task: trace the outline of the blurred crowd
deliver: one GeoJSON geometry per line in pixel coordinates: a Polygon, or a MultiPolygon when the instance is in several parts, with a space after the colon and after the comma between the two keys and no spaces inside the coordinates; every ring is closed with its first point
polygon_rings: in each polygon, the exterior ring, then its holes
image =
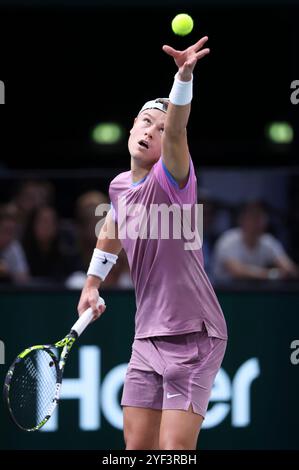
{"type": "MultiPolygon", "coordinates": [[[[54,205],[55,189],[53,185],[47,181],[31,180],[21,184],[15,196],[10,202],[0,206],[0,282],[27,285],[42,285],[58,283],[69,288],[79,289],[83,287],[90,260],[97,241],[95,230],[96,225],[101,221],[102,217],[94,215],[99,204],[110,204],[107,195],[99,191],[88,191],[79,196],[75,202],[74,218],[61,218],[54,205]]],[[[107,277],[105,281],[105,287],[130,288],[132,284],[126,257],[122,250],[117,264],[107,277]]]]}
{"type": "Polygon", "coordinates": [[[212,282],[228,283],[237,280],[256,281],[290,280],[299,278],[299,268],[291,258],[279,237],[270,231],[271,224],[270,210],[262,201],[250,201],[233,210],[224,209],[214,201],[202,199],[204,232],[203,248],[206,270],[212,282]]]}
{"type": "MultiPolygon", "coordinates": [[[[109,204],[109,198],[105,193],[93,190],[82,193],[74,202],[74,216],[67,218],[61,216],[55,207],[55,186],[48,181],[30,180],[22,183],[11,200],[0,206],[0,283],[31,285],[57,284],[76,289],[81,289],[86,278],[86,274],[96,242],[95,226],[101,221],[102,216],[95,216],[96,208],[102,203],[109,204]]],[[[252,201],[233,209],[223,208],[220,204],[206,197],[202,197],[204,230],[203,248],[206,270],[212,282],[228,283],[235,280],[258,281],[290,280],[298,278],[299,272],[297,265],[291,258],[278,235],[271,230],[270,210],[260,201],[252,201]]],[[[120,288],[133,288],[125,253],[121,251],[118,262],[105,281],[105,287],[120,288]]]]}

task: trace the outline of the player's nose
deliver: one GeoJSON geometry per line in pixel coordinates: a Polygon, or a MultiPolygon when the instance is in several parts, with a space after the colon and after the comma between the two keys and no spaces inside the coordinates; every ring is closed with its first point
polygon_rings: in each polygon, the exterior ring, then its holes
{"type": "Polygon", "coordinates": [[[153,130],[150,128],[145,131],[145,135],[147,138],[151,138],[152,139],[153,134],[153,130]]]}

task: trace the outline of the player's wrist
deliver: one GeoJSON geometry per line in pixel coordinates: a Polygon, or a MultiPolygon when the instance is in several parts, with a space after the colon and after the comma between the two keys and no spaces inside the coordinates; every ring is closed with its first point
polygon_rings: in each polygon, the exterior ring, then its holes
{"type": "Polygon", "coordinates": [[[178,71],[175,76],[175,80],[176,79],[179,81],[184,83],[188,82],[192,82],[193,80],[193,75],[192,73],[188,71],[186,72],[182,72],[178,71]]]}
{"type": "Polygon", "coordinates": [[[99,289],[100,286],[102,282],[102,280],[100,277],[93,275],[90,274],[89,276],[88,274],[85,285],[85,289],[91,289],[96,288],[94,289],[99,289]]]}
{"type": "Polygon", "coordinates": [[[193,94],[193,76],[191,73],[191,80],[186,81],[182,75],[178,72],[175,76],[172,88],[169,96],[170,102],[176,105],[180,106],[189,104],[192,100],[193,94]]]}
{"type": "Polygon", "coordinates": [[[99,280],[104,281],[107,276],[112,268],[117,262],[118,256],[112,253],[106,252],[97,248],[95,248],[92,256],[87,274],[88,278],[93,277],[99,278],[99,280]]]}

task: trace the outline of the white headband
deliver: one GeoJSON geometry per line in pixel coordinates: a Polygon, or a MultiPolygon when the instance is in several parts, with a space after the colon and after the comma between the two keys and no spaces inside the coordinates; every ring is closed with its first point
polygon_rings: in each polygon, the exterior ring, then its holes
{"type": "Polygon", "coordinates": [[[139,113],[139,114],[145,110],[148,109],[158,109],[163,112],[166,113],[167,111],[167,105],[159,100],[163,100],[162,99],[167,101],[168,103],[170,99],[166,98],[157,98],[157,99],[146,102],[141,109],[139,113]]]}

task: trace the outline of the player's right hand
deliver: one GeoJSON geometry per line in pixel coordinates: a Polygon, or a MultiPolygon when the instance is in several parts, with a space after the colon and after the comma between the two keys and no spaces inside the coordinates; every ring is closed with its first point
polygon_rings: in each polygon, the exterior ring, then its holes
{"type": "Polygon", "coordinates": [[[101,305],[97,306],[97,305],[99,298],[99,292],[97,288],[95,287],[84,287],[82,291],[77,310],[80,317],[84,311],[90,307],[92,308],[94,317],[94,320],[98,319],[104,312],[106,308],[106,306],[105,305],[101,305]]]}

